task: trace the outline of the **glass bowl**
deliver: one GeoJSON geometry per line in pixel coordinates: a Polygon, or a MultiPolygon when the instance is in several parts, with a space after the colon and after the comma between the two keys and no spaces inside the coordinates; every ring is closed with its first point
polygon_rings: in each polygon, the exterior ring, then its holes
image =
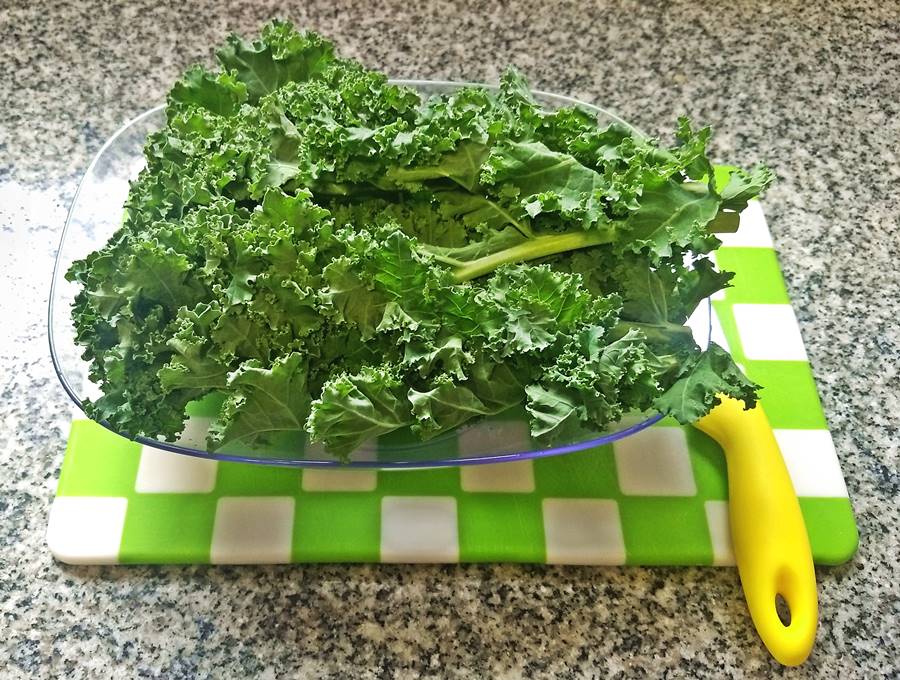
{"type": "MultiPolygon", "coordinates": [[[[258,448],[227,447],[208,452],[205,442],[205,434],[221,400],[213,396],[188,406],[188,423],[178,442],[170,442],[118,433],[137,442],[181,454],[216,459],[275,465],[304,467],[421,468],[504,462],[557,455],[597,447],[643,430],[661,419],[661,415],[653,413],[632,414],[607,431],[585,439],[554,446],[542,446],[531,439],[523,407],[461,427],[423,443],[406,428],[372,440],[354,451],[346,462],[339,461],[316,445],[310,445],[299,435],[284,436],[258,448]]],[[[53,364],[64,389],[81,410],[85,398],[98,394],[98,388],[87,380],[88,366],[76,344],[70,309],[79,287],[63,278],[72,263],[103,245],[120,225],[130,183],[144,166],[143,147],[148,134],[161,128],[165,122],[164,106],[157,106],[126,123],[101,148],[79,184],[66,221],[54,267],[49,306],[49,341],[53,364]]],[[[614,122],[630,127],[636,134],[644,134],[610,112],[565,96],[536,91],[533,96],[548,109],[577,106],[594,113],[602,125],[614,122]]],[[[438,81],[394,80],[427,95],[451,93],[461,87],[478,84],[438,81]]],[[[705,348],[710,336],[710,303],[701,304],[689,322],[698,343],[705,348]]]]}

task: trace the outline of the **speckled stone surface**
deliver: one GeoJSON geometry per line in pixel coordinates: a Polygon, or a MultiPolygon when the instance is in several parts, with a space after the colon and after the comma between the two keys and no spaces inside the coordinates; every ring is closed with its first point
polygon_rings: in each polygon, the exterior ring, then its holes
{"type": "Polygon", "coordinates": [[[564,677],[897,677],[900,654],[898,451],[900,328],[896,318],[900,287],[900,13],[894,3],[718,3],[486,2],[130,2],[6,0],[0,7],[0,487],[0,678],[13,677],[564,677]],[[44,531],[65,442],[69,406],[51,368],[45,341],[45,306],[54,249],[77,179],[101,144],[121,123],[160,100],[172,79],[190,62],[208,57],[230,28],[249,33],[276,14],[334,37],[345,52],[399,77],[495,80],[505,63],[516,63],[538,87],[609,106],[647,130],[663,133],[681,112],[716,126],[715,156],[744,166],[765,158],[781,176],[765,205],[858,516],[862,547],[852,564],[818,571],[821,619],[816,649],[805,667],[787,673],[767,658],[749,622],[735,571],[726,569],[614,569],[493,566],[325,566],[265,568],[74,568],[54,563],[44,546],[44,531]]]}

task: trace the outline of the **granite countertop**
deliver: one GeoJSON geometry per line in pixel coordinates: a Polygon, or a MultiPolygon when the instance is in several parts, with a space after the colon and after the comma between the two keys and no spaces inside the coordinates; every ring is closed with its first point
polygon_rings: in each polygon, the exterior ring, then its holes
{"type": "Polygon", "coordinates": [[[279,14],[333,37],[344,51],[396,76],[493,81],[510,61],[522,68],[536,86],[609,106],[647,130],[664,134],[681,112],[716,126],[715,157],[745,166],[766,158],[781,176],[765,206],[858,517],[862,546],[851,564],[818,571],[821,617],[817,645],[809,662],[789,676],[897,677],[900,654],[898,451],[900,327],[896,320],[900,226],[900,17],[895,8],[863,9],[864,3],[762,3],[603,2],[301,2],[128,2],[13,0],[0,10],[0,88],[6,94],[0,118],[0,319],[0,612],[0,673],[3,677],[96,676],[147,677],[260,676],[396,677],[453,675],[530,677],[733,677],[781,674],[753,633],[734,569],[612,569],[511,566],[306,566],[251,568],[172,567],[78,568],[54,563],[44,544],[45,525],[65,444],[69,404],[53,373],[46,348],[45,309],[52,259],[76,181],[103,141],[123,122],[158,101],[184,65],[207,57],[230,29],[252,34],[265,19],[279,14]]]}

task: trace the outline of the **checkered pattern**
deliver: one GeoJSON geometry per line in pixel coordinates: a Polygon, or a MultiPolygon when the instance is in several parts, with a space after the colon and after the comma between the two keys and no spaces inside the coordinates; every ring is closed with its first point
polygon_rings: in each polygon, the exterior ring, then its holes
{"type": "MultiPolygon", "coordinates": [[[[75,563],[156,562],[264,563],[323,561],[445,562],[468,561],[510,561],[573,564],[733,564],[728,521],[726,469],[721,449],[701,432],[666,422],[607,446],[569,455],[512,463],[413,471],[305,470],[222,462],[177,455],[129,442],[86,420],[74,421],[49,524],[48,543],[57,559],[75,563]]],[[[802,505],[816,561],[834,564],[848,559],[856,549],[857,532],[834,446],[826,425],[795,318],[786,293],[761,207],[755,201],[742,216],[741,229],[717,252],[718,265],[736,272],[735,286],[713,300],[713,340],[728,347],[750,378],[765,386],[762,398],[802,505]]],[[[511,442],[529,443],[523,422],[493,422],[488,429],[466,431],[460,438],[490,437],[507,448],[511,442]]],[[[201,441],[209,421],[197,417],[183,437],[189,441],[201,441]]],[[[472,441],[458,441],[459,450],[473,449],[472,441]]]]}

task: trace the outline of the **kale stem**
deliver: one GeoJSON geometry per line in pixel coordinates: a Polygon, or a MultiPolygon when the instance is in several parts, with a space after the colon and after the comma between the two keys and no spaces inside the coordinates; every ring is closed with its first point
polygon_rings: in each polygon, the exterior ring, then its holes
{"type": "Polygon", "coordinates": [[[641,330],[649,342],[669,343],[673,340],[673,336],[680,336],[691,337],[693,332],[690,327],[667,322],[655,323],[648,323],[629,321],[620,321],[616,326],[613,332],[613,337],[621,337],[625,335],[628,330],[635,329],[641,330]]]}
{"type": "Polygon", "coordinates": [[[593,230],[570,233],[539,236],[517,245],[477,259],[456,268],[453,276],[458,283],[477,278],[493,271],[504,264],[522,262],[556,254],[612,242],[613,233],[593,230]]]}
{"type": "Polygon", "coordinates": [[[426,252],[434,259],[445,264],[451,265],[453,267],[464,267],[466,263],[458,259],[436,253],[429,249],[423,248],[424,252],[426,252]]]}

